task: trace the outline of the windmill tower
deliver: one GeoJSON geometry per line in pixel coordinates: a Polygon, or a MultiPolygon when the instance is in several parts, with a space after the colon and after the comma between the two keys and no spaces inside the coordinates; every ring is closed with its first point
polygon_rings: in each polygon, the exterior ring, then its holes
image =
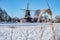
{"type": "Polygon", "coordinates": [[[29,6],[29,0],[28,0],[26,12],[25,10],[25,16],[26,18],[30,17],[30,13],[29,6]]]}
{"type": "Polygon", "coordinates": [[[24,21],[21,22],[32,22],[32,19],[30,15],[30,11],[31,11],[33,10],[29,10],[29,0],[28,0],[27,5],[27,9],[21,9],[25,11],[25,15],[23,19],[24,21]]]}
{"type": "Polygon", "coordinates": [[[29,0],[28,0],[27,5],[27,9],[25,9],[25,14],[24,18],[26,21],[27,22],[32,22],[32,18],[30,16],[30,11],[32,10],[29,10],[29,0]]]}

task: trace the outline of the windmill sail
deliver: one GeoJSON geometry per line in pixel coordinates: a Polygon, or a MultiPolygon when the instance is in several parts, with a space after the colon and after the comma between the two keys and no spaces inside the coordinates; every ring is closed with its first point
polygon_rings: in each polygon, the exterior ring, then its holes
{"type": "Polygon", "coordinates": [[[29,8],[29,0],[28,0],[27,5],[27,11],[29,8]]]}

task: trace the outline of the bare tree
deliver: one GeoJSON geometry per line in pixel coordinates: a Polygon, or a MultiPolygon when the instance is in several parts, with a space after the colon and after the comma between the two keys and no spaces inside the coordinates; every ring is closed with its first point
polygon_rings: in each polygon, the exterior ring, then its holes
{"type": "Polygon", "coordinates": [[[5,21],[6,22],[12,18],[7,14],[7,13],[4,9],[3,11],[0,7],[0,21],[5,21]]]}

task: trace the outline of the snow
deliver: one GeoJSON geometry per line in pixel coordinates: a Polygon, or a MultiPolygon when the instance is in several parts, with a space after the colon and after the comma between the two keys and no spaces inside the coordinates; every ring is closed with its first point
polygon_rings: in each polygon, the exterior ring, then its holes
{"type": "Polygon", "coordinates": [[[60,40],[60,26],[59,28],[60,24],[60,23],[54,23],[54,30],[52,32],[52,27],[51,29],[52,25],[52,23],[10,23],[12,24],[8,23],[6,24],[0,24],[0,40],[54,40],[54,33],[53,32],[55,32],[55,34],[56,40],[60,40]]]}

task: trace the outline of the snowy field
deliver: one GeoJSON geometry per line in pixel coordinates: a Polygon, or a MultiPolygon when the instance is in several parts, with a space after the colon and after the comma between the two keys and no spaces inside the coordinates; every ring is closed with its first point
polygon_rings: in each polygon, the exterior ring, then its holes
{"type": "Polygon", "coordinates": [[[8,24],[10,23],[5,24],[1,23],[3,24],[0,24],[0,40],[60,40],[60,23],[55,23],[53,24],[54,26],[54,30],[52,31],[52,23],[18,23],[8,24]],[[55,36],[54,34],[55,32],[55,36]],[[54,32],[54,33],[53,34],[53,32],[54,32]],[[55,37],[55,38],[54,39],[54,37],[55,37]]]}

